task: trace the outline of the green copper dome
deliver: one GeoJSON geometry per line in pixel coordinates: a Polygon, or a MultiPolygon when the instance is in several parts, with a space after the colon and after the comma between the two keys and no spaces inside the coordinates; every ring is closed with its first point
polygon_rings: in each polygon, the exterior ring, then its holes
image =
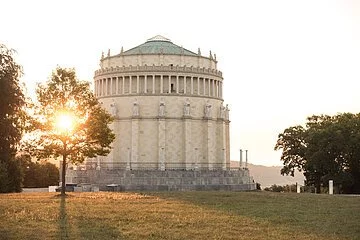
{"type": "Polygon", "coordinates": [[[170,40],[159,35],[149,39],[144,43],[138,46],[123,52],[122,55],[129,55],[148,54],[160,54],[179,55],[183,54],[181,55],[197,56],[197,54],[172,43],[170,40]]]}

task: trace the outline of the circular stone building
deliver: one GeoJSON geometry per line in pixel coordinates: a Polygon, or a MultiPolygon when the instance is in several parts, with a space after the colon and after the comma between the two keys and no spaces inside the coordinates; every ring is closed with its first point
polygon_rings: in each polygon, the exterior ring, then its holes
{"type": "Polygon", "coordinates": [[[168,39],[161,36],[155,36],[144,43],[126,51],[122,49],[119,54],[111,55],[109,50],[106,56],[102,55],[99,69],[95,72],[94,83],[96,96],[103,105],[115,119],[111,126],[116,136],[111,153],[107,156],[88,160],[86,167],[68,174],[72,182],[86,182],[100,185],[100,188],[110,184],[124,190],[143,189],[149,190],[174,189],[221,189],[246,190],[253,189],[254,185],[247,169],[230,170],[229,110],[223,99],[223,81],[222,72],[217,69],[216,55],[211,54],[207,57],[201,55],[200,49],[195,53],[173,43],[168,39]]]}

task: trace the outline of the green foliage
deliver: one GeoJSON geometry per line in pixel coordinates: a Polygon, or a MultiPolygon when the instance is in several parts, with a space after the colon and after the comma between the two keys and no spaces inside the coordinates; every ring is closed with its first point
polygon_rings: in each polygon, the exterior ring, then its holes
{"type": "Polygon", "coordinates": [[[297,188],[296,184],[282,186],[280,185],[273,184],[272,186],[268,187],[267,187],[263,190],[267,191],[274,192],[295,192],[297,191],[296,187],[297,188]]]}
{"type": "Polygon", "coordinates": [[[306,185],[316,187],[316,192],[320,192],[321,187],[327,187],[329,179],[334,180],[334,184],[340,189],[340,192],[349,193],[360,193],[360,114],[345,113],[332,116],[323,115],[319,116],[314,115],[308,118],[305,128],[299,126],[287,128],[283,133],[279,134],[277,142],[275,146],[275,150],[282,150],[281,159],[284,165],[281,171],[282,174],[293,175],[295,169],[303,171],[306,178],[306,185]]]}
{"type": "MultiPolygon", "coordinates": [[[[113,141],[115,137],[108,125],[113,121],[112,117],[102,108],[99,102],[90,89],[89,82],[81,81],[77,80],[74,69],[66,69],[58,67],[53,73],[51,79],[44,84],[38,86],[36,93],[38,102],[34,110],[34,117],[32,120],[32,137],[27,141],[26,146],[27,151],[39,159],[44,159],[52,157],[56,159],[61,156],[63,161],[63,170],[69,161],[75,163],[82,162],[88,157],[94,157],[98,155],[104,156],[108,154],[111,149],[110,145],[113,141]],[[58,116],[62,113],[70,114],[75,122],[74,126],[66,132],[60,131],[56,124],[58,116]]],[[[66,175],[62,175],[63,180],[66,175]]]]}
{"type": "Polygon", "coordinates": [[[14,51],[7,49],[5,45],[0,44],[0,94],[1,98],[0,105],[0,192],[17,192],[21,191],[21,180],[22,178],[19,163],[15,158],[18,148],[25,126],[27,115],[25,111],[26,99],[23,93],[23,86],[20,84],[19,79],[22,73],[21,66],[14,61],[13,55],[14,51]]]}
{"type": "Polygon", "coordinates": [[[55,165],[50,163],[46,161],[40,162],[32,162],[29,155],[23,155],[18,157],[20,159],[23,173],[23,187],[30,188],[36,188],[47,187],[53,185],[58,185],[59,181],[59,169],[55,165]]]}

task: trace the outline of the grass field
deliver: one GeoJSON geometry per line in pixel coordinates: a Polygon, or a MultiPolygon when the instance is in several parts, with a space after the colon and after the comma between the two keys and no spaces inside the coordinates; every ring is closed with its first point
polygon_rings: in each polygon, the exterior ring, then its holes
{"type": "Polygon", "coordinates": [[[71,193],[65,200],[53,193],[34,193],[4,194],[0,195],[0,239],[277,239],[360,239],[360,197],[352,196],[272,193],[262,192],[172,192],[150,193],[116,193],[101,192],[97,193],[71,193]]]}

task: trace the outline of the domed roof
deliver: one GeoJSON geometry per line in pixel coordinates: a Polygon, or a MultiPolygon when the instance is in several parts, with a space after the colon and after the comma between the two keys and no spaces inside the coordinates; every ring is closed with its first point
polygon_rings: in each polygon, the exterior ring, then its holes
{"type": "Polygon", "coordinates": [[[144,43],[138,46],[123,52],[122,55],[128,55],[149,54],[165,54],[184,55],[197,56],[197,54],[172,43],[171,40],[159,35],[156,36],[149,39],[144,43]]]}

